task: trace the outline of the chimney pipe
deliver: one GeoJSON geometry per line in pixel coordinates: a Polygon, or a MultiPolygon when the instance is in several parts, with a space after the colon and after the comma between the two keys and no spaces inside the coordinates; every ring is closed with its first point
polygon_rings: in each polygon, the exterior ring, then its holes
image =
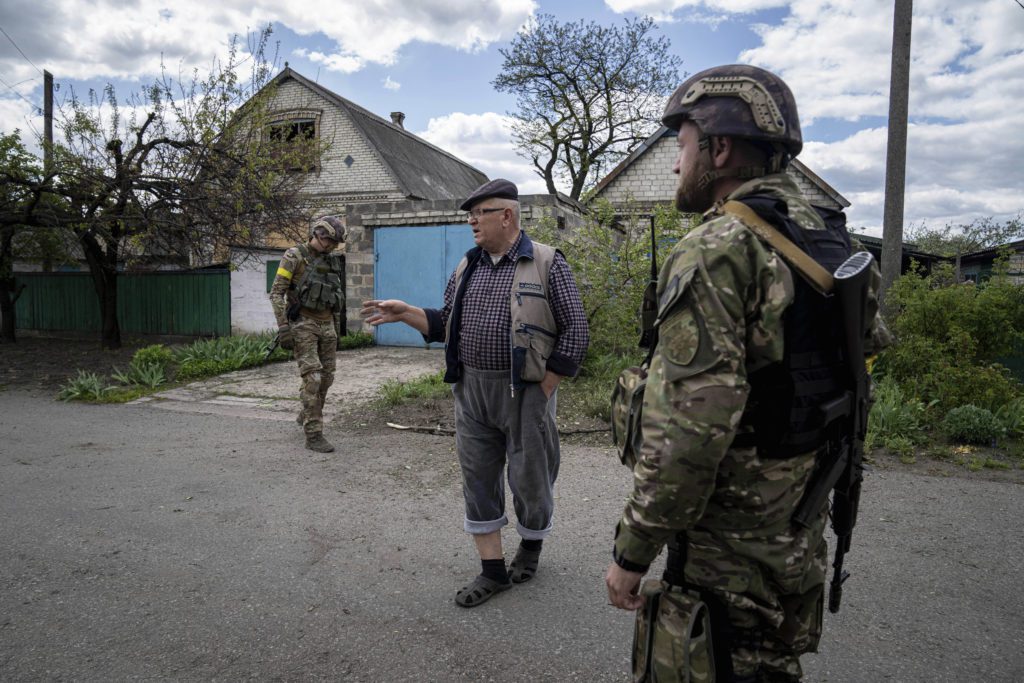
{"type": "Polygon", "coordinates": [[[404,125],[405,115],[403,112],[397,111],[395,112],[391,112],[390,115],[392,122],[399,127],[404,129],[404,125]]]}

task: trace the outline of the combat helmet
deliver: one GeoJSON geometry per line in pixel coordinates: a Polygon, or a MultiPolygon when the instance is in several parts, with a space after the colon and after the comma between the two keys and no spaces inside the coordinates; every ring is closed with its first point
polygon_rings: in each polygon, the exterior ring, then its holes
{"type": "Polygon", "coordinates": [[[346,241],[346,226],[344,217],[326,216],[316,220],[311,227],[310,234],[311,237],[320,234],[340,244],[346,241]]]}
{"type": "Polygon", "coordinates": [[[728,136],[766,143],[774,150],[766,172],[778,172],[802,150],[802,138],[796,104],[792,92],[783,80],[769,71],[749,65],[724,65],[705,70],[690,77],[671,95],[661,121],[669,129],[678,130],[684,121],[693,121],[701,131],[702,141],[710,136],[728,136]]]}

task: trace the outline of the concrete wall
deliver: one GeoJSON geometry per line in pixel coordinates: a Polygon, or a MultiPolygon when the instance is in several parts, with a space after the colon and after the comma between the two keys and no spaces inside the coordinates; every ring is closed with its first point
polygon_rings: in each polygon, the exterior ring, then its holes
{"type": "Polygon", "coordinates": [[[233,267],[230,276],[231,334],[257,333],[269,330],[276,330],[277,326],[266,290],[266,263],[270,260],[279,260],[283,252],[270,252],[252,255],[243,260],[239,253],[232,251],[231,258],[233,267]]]}

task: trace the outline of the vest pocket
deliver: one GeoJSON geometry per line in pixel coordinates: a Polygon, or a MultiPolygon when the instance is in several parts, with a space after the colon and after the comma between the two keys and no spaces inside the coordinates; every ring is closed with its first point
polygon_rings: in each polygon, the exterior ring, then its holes
{"type": "Polygon", "coordinates": [[[518,375],[520,381],[529,382],[539,382],[543,379],[546,372],[546,362],[555,347],[555,337],[554,333],[538,326],[521,323],[514,333],[513,346],[513,371],[517,369],[517,364],[521,369],[518,375]]]}

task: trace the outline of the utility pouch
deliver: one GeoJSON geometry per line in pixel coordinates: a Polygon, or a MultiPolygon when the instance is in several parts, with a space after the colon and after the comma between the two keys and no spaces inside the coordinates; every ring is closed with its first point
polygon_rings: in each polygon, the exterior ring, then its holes
{"type": "Polygon", "coordinates": [[[634,683],[680,682],[685,683],[715,683],[715,671],[709,612],[707,607],[697,594],[680,587],[672,586],[662,581],[650,579],[644,582],[641,592],[645,605],[637,612],[632,658],[634,683]]]}
{"type": "Polygon", "coordinates": [[[641,421],[644,393],[647,382],[647,370],[645,366],[633,366],[622,371],[617,379],[611,398],[611,429],[613,443],[617,450],[621,462],[631,469],[635,466],[643,440],[641,429],[641,421]]]}

